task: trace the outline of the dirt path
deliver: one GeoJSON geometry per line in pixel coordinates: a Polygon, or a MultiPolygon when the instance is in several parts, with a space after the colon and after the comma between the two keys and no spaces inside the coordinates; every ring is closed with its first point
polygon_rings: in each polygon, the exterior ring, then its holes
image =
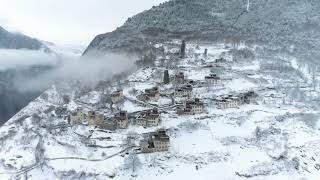
{"type": "MultiPolygon", "coordinates": [[[[68,157],[50,158],[44,158],[45,163],[46,162],[60,160],[77,160],[88,161],[95,162],[104,161],[114,157],[131,149],[137,147],[135,146],[130,146],[132,147],[128,147],[118,152],[106,157],[102,159],[90,159],[78,157],[68,157]]],[[[39,162],[36,163],[24,169],[18,170],[20,171],[12,172],[0,172],[0,176],[2,174],[7,174],[7,175],[11,174],[15,174],[18,175],[22,174],[26,172],[28,172],[40,166],[42,164],[39,162]]]]}

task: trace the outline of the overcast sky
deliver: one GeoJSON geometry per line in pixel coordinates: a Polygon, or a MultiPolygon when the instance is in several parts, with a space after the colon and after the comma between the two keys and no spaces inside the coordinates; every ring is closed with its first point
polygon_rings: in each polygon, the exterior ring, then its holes
{"type": "Polygon", "coordinates": [[[0,0],[0,25],[9,30],[18,31],[25,34],[39,39],[53,42],[59,44],[86,45],[93,39],[95,35],[107,32],[112,31],[123,24],[127,18],[138,13],[151,8],[153,5],[157,5],[168,0],[0,0]]]}

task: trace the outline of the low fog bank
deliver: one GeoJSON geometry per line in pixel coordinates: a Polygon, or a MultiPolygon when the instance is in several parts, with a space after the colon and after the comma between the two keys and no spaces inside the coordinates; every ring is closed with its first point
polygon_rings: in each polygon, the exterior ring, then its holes
{"type": "Polygon", "coordinates": [[[58,63],[59,59],[59,58],[56,54],[52,53],[46,53],[42,51],[26,50],[20,50],[4,49],[0,49],[0,72],[7,71],[5,70],[11,69],[24,68],[35,65],[54,65],[58,63]]]}
{"type": "Polygon", "coordinates": [[[82,84],[88,86],[92,86],[96,84],[101,80],[108,80],[114,75],[131,69],[134,67],[134,63],[137,58],[123,54],[110,53],[99,57],[80,57],[79,54],[72,56],[66,52],[52,53],[47,53],[39,51],[25,50],[8,50],[0,49],[0,73],[2,77],[0,81],[3,84],[10,84],[18,90],[22,92],[29,91],[36,91],[43,90],[55,83],[78,80],[82,84]]]}
{"type": "Polygon", "coordinates": [[[60,59],[60,63],[50,70],[44,73],[34,77],[25,79],[26,78],[22,77],[15,79],[14,86],[19,90],[23,92],[28,91],[33,91],[46,88],[55,83],[67,82],[72,81],[77,81],[86,86],[95,86],[99,81],[103,80],[107,80],[111,79],[114,75],[122,73],[134,68],[135,57],[130,57],[126,55],[120,54],[110,54],[112,53],[99,57],[83,57],[71,59],[60,59]]]}

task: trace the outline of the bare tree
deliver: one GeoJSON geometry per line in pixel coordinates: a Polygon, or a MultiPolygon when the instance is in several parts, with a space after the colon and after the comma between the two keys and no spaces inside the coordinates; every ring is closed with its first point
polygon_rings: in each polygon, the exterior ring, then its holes
{"type": "Polygon", "coordinates": [[[312,80],[313,90],[317,89],[316,88],[317,81],[316,76],[316,67],[314,66],[312,66],[312,80]]]}
{"type": "Polygon", "coordinates": [[[105,93],[101,93],[99,98],[98,107],[101,108],[105,108],[108,103],[109,105],[112,101],[111,99],[110,92],[108,91],[105,93]]]}
{"type": "Polygon", "coordinates": [[[129,170],[127,171],[132,171],[131,177],[132,176],[136,176],[137,169],[142,166],[142,164],[139,158],[135,152],[132,152],[125,158],[124,163],[124,169],[129,170]]]}
{"type": "Polygon", "coordinates": [[[63,98],[63,103],[65,104],[69,104],[71,100],[69,99],[71,99],[69,95],[63,95],[62,100],[63,98]]]}
{"type": "Polygon", "coordinates": [[[133,88],[128,92],[132,95],[137,95],[138,91],[137,89],[133,88]]]}
{"type": "Polygon", "coordinates": [[[122,145],[125,147],[130,147],[135,146],[135,141],[139,135],[137,135],[139,134],[133,131],[129,131],[127,134],[127,137],[123,139],[123,141],[122,145]]]}
{"type": "Polygon", "coordinates": [[[246,9],[247,7],[247,12],[249,12],[250,8],[250,0],[247,0],[247,5],[246,9]]]}
{"type": "Polygon", "coordinates": [[[157,165],[157,159],[156,161],[157,155],[150,153],[151,154],[147,154],[146,157],[146,165],[148,165],[148,167],[153,167],[157,165]]]}

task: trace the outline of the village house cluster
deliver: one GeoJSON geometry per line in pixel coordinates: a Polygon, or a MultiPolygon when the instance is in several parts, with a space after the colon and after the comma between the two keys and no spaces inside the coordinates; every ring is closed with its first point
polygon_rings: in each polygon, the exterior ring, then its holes
{"type": "Polygon", "coordinates": [[[121,111],[115,114],[113,118],[108,117],[101,113],[96,112],[91,110],[86,113],[85,112],[82,108],[76,108],[78,109],[70,114],[67,118],[69,124],[74,124],[72,125],[79,124],[87,124],[90,126],[96,126],[102,129],[112,130],[121,129],[127,128],[129,123],[128,116],[126,111],[121,111]]]}
{"type": "MultiPolygon", "coordinates": [[[[114,114],[113,118],[110,118],[102,114],[95,111],[88,111],[88,113],[85,113],[82,108],[78,108],[74,113],[73,111],[69,117],[68,115],[68,123],[71,124],[86,124],[86,123],[90,126],[96,126],[103,129],[113,130],[120,129],[124,129],[128,128],[129,123],[128,114],[126,111],[120,111],[114,114]]],[[[157,126],[161,123],[161,118],[160,113],[157,108],[153,108],[153,109],[142,111],[136,116],[135,120],[135,124],[139,126],[146,127],[150,127],[157,126]]]]}
{"type": "MultiPolygon", "coordinates": [[[[96,126],[103,129],[113,130],[120,129],[125,129],[129,127],[129,122],[145,128],[159,126],[161,122],[161,111],[165,111],[163,107],[158,109],[159,104],[152,102],[154,104],[149,103],[149,101],[158,101],[160,98],[160,92],[159,87],[152,87],[151,89],[146,89],[133,100],[128,97],[127,99],[144,106],[148,104],[153,107],[158,107],[152,109],[133,112],[129,115],[126,111],[120,111],[113,113],[112,117],[108,117],[103,114],[96,111],[88,111],[87,113],[81,108],[76,109],[68,118],[68,124],[87,124],[91,126],[96,126]]],[[[217,86],[222,84],[222,79],[217,75],[227,61],[225,58],[219,58],[214,61],[214,65],[210,64],[204,67],[207,68],[216,68],[211,70],[212,74],[208,74],[203,80],[199,80],[187,79],[185,73],[180,71],[170,77],[169,74],[169,70],[164,70],[163,83],[166,85],[172,83],[173,86],[167,86],[164,88],[170,88],[164,96],[171,98],[173,104],[167,107],[174,109],[179,116],[200,114],[204,112],[205,108],[205,102],[198,98],[194,98],[194,89],[204,87],[204,85],[208,85],[217,86]]],[[[140,144],[141,152],[146,153],[168,151],[170,144],[170,139],[163,128],[156,131],[143,134],[140,144]]],[[[221,96],[215,99],[216,107],[220,109],[233,108],[237,108],[243,104],[250,104],[256,102],[258,95],[253,91],[248,91],[250,92],[241,93],[237,95],[231,95],[221,96]]],[[[112,104],[121,103],[124,99],[123,90],[116,90],[110,95],[112,104]]],[[[185,56],[185,52],[181,52],[181,59],[185,56]]],[[[181,51],[185,51],[185,47],[181,47],[181,51]]],[[[208,50],[206,49],[204,54],[207,56],[208,50]]]]}
{"type": "Polygon", "coordinates": [[[218,109],[235,108],[239,108],[238,107],[243,104],[248,104],[255,103],[258,96],[254,91],[248,91],[250,92],[242,93],[241,93],[235,96],[233,95],[221,96],[215,99],[216,103],[218,109]]]}

